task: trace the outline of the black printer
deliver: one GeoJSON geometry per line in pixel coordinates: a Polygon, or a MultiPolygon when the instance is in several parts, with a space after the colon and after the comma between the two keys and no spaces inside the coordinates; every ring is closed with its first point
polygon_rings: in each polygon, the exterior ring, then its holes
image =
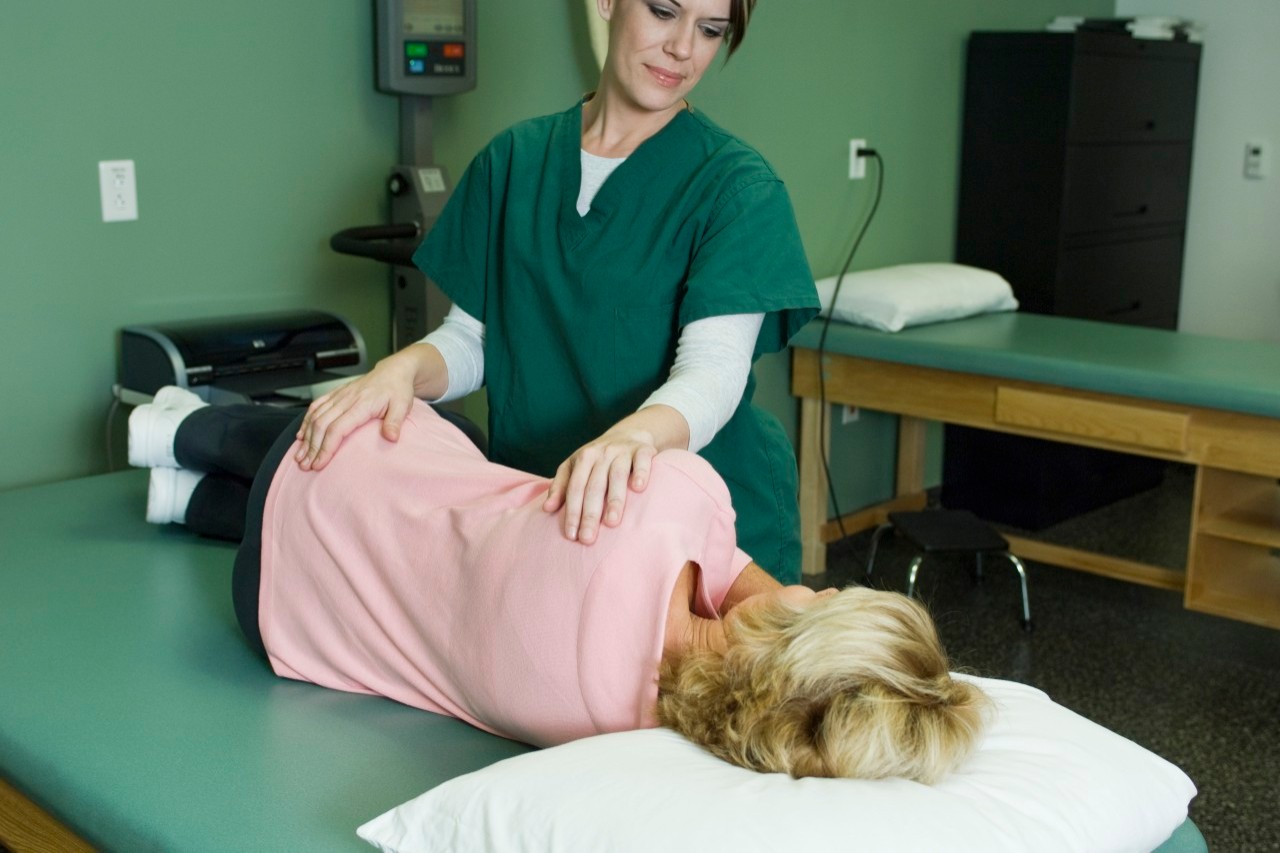
{"type": "Polygon", "coordinates": [[[212,404],[259,403],[290,405],[308,401],[314,388],[364,372],[366,354],[363,340],[357,329],[338,316],[320,310],[214,318],[146,326],[131,326],[121,329],[118,397],[125,403],[146,402],[161,386],[175,385],[192,389],[212,404]]]}

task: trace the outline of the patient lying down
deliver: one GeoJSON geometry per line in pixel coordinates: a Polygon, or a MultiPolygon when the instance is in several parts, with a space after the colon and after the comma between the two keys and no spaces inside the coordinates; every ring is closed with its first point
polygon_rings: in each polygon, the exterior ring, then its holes
{"type": "MultiPolygon", "coordinates": [[[[234,578],[237,614],[247,637],[279,675],[342,690],[386,696],[406,704],[459,718],[493,733],[544,746],[602,733],[666,724],[725,760],[754,770],[799,776],[904,777],[930,783],[966,758],[982,731],[987,699],[972,683],[952,679],[933,622],[921,605],[901,595],[858,588],[816,593],[802,586],[782,587],[736,548],[728,489],[709,464],[690,452],[670,451],[658,455],[647,490],[631,496],[623,521],[590,546],[563,538],[556,516],[542,510],[548,480],[491,463],[457,427],[420,402],[412,411],[396,444],[382,438],[375,422],[351,434],[332,462],[320,472],[302,471],[292,459],[285,430],[258,474],[234,578]]],[[[174,442],[202,430],[207,443],[218,412],[204,407],[182,417],[174,442]]]]}

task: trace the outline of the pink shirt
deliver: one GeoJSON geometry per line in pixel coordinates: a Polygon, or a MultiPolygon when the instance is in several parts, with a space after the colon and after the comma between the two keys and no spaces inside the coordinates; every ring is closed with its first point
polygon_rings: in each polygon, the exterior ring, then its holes
{"type": "Polygon", "coordinates": [[[320,472],[302,472],[288,454],[274,476],[264,509],[259,628],[275,673],[341,690],[382,695],[415,707],[456,717],[494,733],[543,746],[605,732],[655,726],[657,681],[667,610],[676,579],[687,560],[701,566],[695,611],[712,617],[749,558],[737,549],[728,489],[707,461],[685,451],[665,451],[656,458],[647,490],[629,495],[622,525],[604,529],[591,547],[564,539],[558,515],[542,511],[548,480],[488,462],[462,433],[420,402],[405,421],[398,443],[387,442],[374,421],[349,435],[337,456],[320,472]]]}

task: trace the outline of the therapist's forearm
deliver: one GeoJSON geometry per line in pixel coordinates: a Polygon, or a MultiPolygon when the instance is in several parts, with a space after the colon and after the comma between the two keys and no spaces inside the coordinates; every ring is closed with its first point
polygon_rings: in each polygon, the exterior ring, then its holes
{"type": "Polygon", "coordinates": [[[446,365],[448,380],[446,390],[436,396],[421,396],[432,404],[460,399],[482,387],[484,379],[484,355],[485,327],[482,322],[468,314],[455,303],[439,326],[419,342],[430,344],[438,350],[446,365]]]}
{"type": "Polygon", "coordinates": [[[400,372],[411,379],[414,396],[427,400],[435,400],[443,396],[448,387],[449,379],[446,362],[436,347],[428,343],[417,342],[385,358],[379,363],[379,367],[385,365],[400,372]]]}
{"type": "Polygon", "coordinates": [[[690,436],[689,426],[683,415],[674,408],[664,405],[653,405],[642,409],[625,418],[610,428],[603,438],[614,437],[627,438],[649,444],[659,451],[670,449],[688,449],[690,436]]]}
{"type": "Polygon", "coordinates": [[[694,321],[683,328],[677,343],[675,359],[666,381],[650,395],[641,408],[660,404],[672,407],[684,415],[690,434],[687,449],[696,453],[707,446],[738,409],[750,375],[754,350],[763,319],[763,313],[717,316],[694,321]]]}

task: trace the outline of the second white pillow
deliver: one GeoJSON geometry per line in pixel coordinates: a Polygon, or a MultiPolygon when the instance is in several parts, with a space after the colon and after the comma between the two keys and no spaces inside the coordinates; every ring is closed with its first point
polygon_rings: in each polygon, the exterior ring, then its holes
{"type": "Polygon", "coordinates": [[[926,263],[895,266],[846,274],[833,311],[831,304],[837,277],[822,279],[816,283],[824,315],[830,311],[834,320],[894,332],[909,326],[952,320],[984,313],[1017,310],[1018,303],[1008,282],[994,272],[964,265],[945,263],[926,263]]]}

